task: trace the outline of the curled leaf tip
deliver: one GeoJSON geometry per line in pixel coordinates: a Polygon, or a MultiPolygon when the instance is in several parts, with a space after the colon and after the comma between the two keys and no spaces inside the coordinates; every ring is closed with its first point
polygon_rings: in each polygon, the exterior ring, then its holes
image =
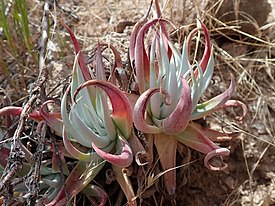
{"type": "Polygon", "coordinates": [[[76,97],[79,92],[84,88],[88,86],[97,86],[104,90],[107,94],[109,98],[112,105],[112,115],[111,115],[113,120],[116,124],[117,128],[119,129],[122,134],[122,136],[128,139],[129,138],[131,134],[132,128],[133,117],[131,104],[126,95],[118,88],[114,85],[106,81],[100,80],[89,80],[78,87],[74,94],[74,102],[76,99],[76,97]]]}
{"type": "Polygon", "coordinates": [[[99,148],[93,143],[92,142],[92,146],[98,155],[99,155],[104,159],[112,164],[122,168],[130,166],[133,160],[133,156],[132,151],[129,144],[128,143],[124,138],[120,137],[119,140],[118,139],[121,149],[121,153],[119,154],[112,154],[104,151],[99,148]]]}
{"type": "Polygon", "coordinates": [[[232,107],[238,107],[242,109],[242,115],[235,118],[238,119],[236,120],[242,121],[245,117],[247,113],[248,112],[247,107],[243,102],[236,100],[228,100],[225,104],[221,106],[221,108],[232,107]]]}
{"type": "Polygon", "coordinates": [[[222,162],[223,165],[221,166],[215,166],[210,163],[215,158],[221,157],[219,158],[223,159],[221,158],[227,156],[231,153],[230,152],[228,149],[224,148],[218,148],[212,151],[207,154],[204,160],[204,164],[209,170],[216,171],[220,171],[225,169],[229,166],[226,163],[222,162]]]}
{"type": "Polygon", "coordinates": [[[147,112],[146,112],[150,97],[154,94],[160,91],[160,89],[158,88],[154,88],[152,89],[146,90],[138,99],[135,105],[134,110],[134,116],[133,118],[134,124],[138,130],[139,130],[145,133],[160,133],[161,131],[159,128],[153,125],[151,125],[146,122],[146,118],[147,112]]]}

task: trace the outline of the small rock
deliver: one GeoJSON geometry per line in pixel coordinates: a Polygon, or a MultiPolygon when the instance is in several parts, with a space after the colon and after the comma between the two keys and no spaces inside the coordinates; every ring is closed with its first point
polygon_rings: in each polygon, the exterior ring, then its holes
{"type": "MultiPolygon", "coordinates": [[[[266,0],[224,0],[221,5],[218,5],[213,8],[213,15],[220,20],[228,25],[233,26],[241,26],[240,30],[250,34],[257,34],[259,30],[258,29],[266,23],[271,12],[271,7],[270,3],[266,0]]],[[[212,2],[216,3],[216,1],[209,1],[209,3],[212,7],[213,3],[212,2]]],[[[210,9],[209,5],[208,6],[210,9]]]]}

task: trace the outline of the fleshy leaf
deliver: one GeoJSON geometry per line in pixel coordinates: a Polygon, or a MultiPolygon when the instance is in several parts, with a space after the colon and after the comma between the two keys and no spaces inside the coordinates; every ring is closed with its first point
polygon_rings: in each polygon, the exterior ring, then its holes
{"type": "Polygon", "coordinates": [[[108,82],[99,80],[90,80],[81,85],[76,91],[74,97],[78,94],[80,90],[88,86],[97,86],[104,90],[106,92],[110,99],[112,106],[112,118],[116,124],[121,133],[123,137],[127,138],[131,135],[133,118],[132,110],[131,105],[126,95],[115,86],[108,82]]]}
{"type": "MultiPolygon", "coordinates": [[[[8,115],[15,116],[20,116],[23,110],[23,108],[22,107],[12,106],[7,106],[0,109],[0,116],[8,115]]],[[[43,120],[43,118],[38,111],[34,111],[29,114],[29,117],[37,122],[39,122],[43,120]]]]}
{"type": "Polygon", "coordinates": [[[61,111],[63,123],[69,135],[69,137],[73,137],[76,141],[83,145],[87,147],[91,147],[91,143],[86,139],[84,138],[80,131],[76,130],[72,124],[70,120],[69,116],[67,112],[66,103],[67,97],[69,90],[69,88],[68,88],[63,96],[61,104],[61,111]]]}
{"type": "Polygon", "coordinates": [[[209,170],[216,171],[220,171],[226,169],[228,165],[225,163],[223,163],[223,166],[219,167],[221,166],[214,166],[210,164],[210,160],[217,157],[225,157],[229,155],[230,153],[230,151],[228,149],[224,148],[219,148],[217,149],[212,151],[207,154],[204,160],[204,164],[209,170]]]}
{"type": "Polygon", "coordinates": [[[155,88],[153,89],[149,89],[147,90],[143,93],[141,95],[138,99],[135,105],[134,110],[134,124],[137,129],[145,133],[159,133],[161,132],[160,128],[157,127],[149,124],[146,121],[146,114],[147,106],[149,102],[151,96],[160,91],[160,89],[159,88],[155,88]]]}
{"type": "Polygon", "coordinates": [[[146,23],[147,19],[148,16],[152,6],[153,1],[151,1],[150,5],[146,14],[135,24],[130,37],[129,54],[130,63],[133,69],[135,66],[134,67],[135,60],[135,49],[137,37],[138,33],[144,24],[146,23]]]}
{"type": "Polygon", "coordinates": [[[217,108],[217,110],[219,109],[223,109],[229,107],[240,107],[242,110],[242,116],[236,118],[239,120],[244,120],[242,119],[246,116],[247,112],[247,107],[243,102],[236,100],[228,100],[226,103],[217,108]]]}
{"type": "Polygon", "coordinates": [[[101,46],[99,42],[98,43],[96,53],[96,79],[101,80],[106,80],[106,77],[104,69],[102,54],[101,50],[101,46]]]}
{"type": "Polygon", "coordinates": [[[199,72],[199,74],[195,79],[195,74],[194,74],[192,69],[191,71],[192,83],[191,90],[192,102],[193,106],[192,107],[192,111],[195,109],[202,95],[208,87],[212,77],[214,69],[214,60],[213,53],[211,53],[210,59],[209,59],[207,67],[204,73],[203,72],[200,66],[200,65],[197,64],[197,68],[199,72]]]}
{"type": "Polygon", "coordinates": [[[94,143],[100,148],[103,148],[109,145],[111,141],[110,140],[107,136],[99,135],[97,134],[86,125],[80,118],[76,111],[72,108],[71,109],[72,119],[71,119],[74,124],[75,128],[77,128],[82,134],[84,138],[88,140],[91,144],[94,143]]]}
{"type": "Polygon", "coordinates": [[[62,131],[63,123],[61,119],[61,115],[60,113],[60,118],[57,118],[46,111],[46,108],[47,104],[51,103],[55,103],[55,101],[53,100],[49,100],[45,102],[41,105],[40,112],[41,115],[49,126],[57,133],[55,134],[61,137],[62,135],[62,131]]]}
{"type": "Polygon", "coordinates": [[[177,141],[175,137],[173,136],[162,133],[159,134],[154,134],[154,143],[156,147],[159,157],[160,162],[162,166],[162,168],[165,173],[164,174],[164,183],[167,190],[168,194],[172,196],[175,195],[176,187],[176,171],[177,170],[173,169],[168,172],[165,171],[176,167],[176,161],[177,145],[177,141]]]}
{"type": "Polygon", "coordinates": [[[182,83],[182,91],[176,107],[174,111],[166,118],[162,120],[162,129],[165,133],[170,134],[178,134],[182,132],[187,126],[190,120],[191,114],[192,104],[189,86],[186,81],[183,77],[181,77],[182,83]]]}
{"type": "MultiPolygon", "coordinates": [[[[210,36],[208,30],[204,24],[200,21],[200,23],[204,32],[205,36],[205,48],[204,53],[202,59],[200,63],[200,67],[202,68],[203,73],[204,73],[207,67],[208,62],[211,54],[211,47],[210,36]]],[[[198,74],[198,70],[196,70],[195,73],[196,77],[198,74]]]]}
{"type": "Polygon", "coordinates": [[[96,197],[100,198],[100,204],[99,202],[98,206],[104,206],[106,204],[108,195],[106,193],[101,187],[94,185],[89,184],[89,185],[85,187],[82,191],[83,195],[84,194],[88,197],[96,197]]]}
{"type": "Polygon", "coordinates": [[[192,122],[192,126],[203,132],[204,135],[208,137],[211,141],[215,142],[219,142],[231,140],[239,136],[239,133],[237,132],[227,133],[221,132],[207,128],[203,127],[199,124],[194,122],[192,122]]]}
{"type": "Polygon", "coordinates": [[[222,157],[227,156],[231,153],[230,152],[229,150],[225,148],[221,148],[214,143],[204,134],[202,130],[190,123],[189,125],[181,134],[177,135],[177,139],[181,142],[187,146],[192,148],[200,152],[207,154],[204,161],[205,165],[208,169],[215,170],[220,170],[225,169],[227,165],[225,165],[222,167],[217,167],[210,164],[209,161],[216,157],[222,157]]]}
{"type": "Polygon", "coordinates": [[[75,49],[75,53],[78,54],[79,54],[78,62],[81,69],[82,73],[84,76],[85,80],[90,80],[91,78],[91,74],[90,76],[89,70],[86,64],[85,65],[83,54],[80,48],[80,46],[73,32],[65,23],[60,17],[59,19],[60,23],[64,26],[69,33],[70,36],[73,43],[75,49]]]}
{"type": "Polygon", "coordinates": [[[135,61],[136,75],[136,80],[138,84],[140,93],[144,92],[146,90],[145,89],[149,88],[150,82],[150,64],[148,55],[145,49],[144,42],[145,35],[149,28],[153,26],[155,24],[159,22],[167,22],[166,20],[162,19],[154,19],[148,22],[142,27],[137,35],[135,47],[134,53],[135,51],[135,58],[134,56],[135,61]]]}
{"type": "Polygon", "coordinates": [[[68,176],[69,172],[65,159],[63,150],[63,146],[64,145],[60,144],[57,145],[58,149],[57,147],[58,151],[58,155],[55,149],[53,144],[51,145],[53,153],[52,154],[52,172],[55,173],[59,173],[61,172],[60,169],[60,164],[62,168],[62,172],[68,176]],[[59,154],[59,158],[58,156],[59,154]]]}
{"type": "Polygon", "coordinates": [[[218,108],[223,106],[229,99],[232,95],[234,91],[235,87],[235,81],[233,77],[231,75],[231,82],[229,87],[226,91],[219,95],[203,103],[197,105],[193,112],[192,113],[192,120],[198,119],[210,114],[217,110],[218,108]]]}
{"type": "Polygon", "coordinates": [[[70,154],[71,155],[75,158],[81,161],[85,162],[89,162],[96,161],[102,158],[95,152],[93,152],[85,153],[79,150],[72,144],[67,135],[65,128],[63,130],[63,142],[66,149],[70,154]]]}
{"type": "Polygon", "coordinates": [[[116,143],[120,145],[116,147],[119,153],[121,154],[112,154],[104,151],[98,148],[96,144],[92,144],[93,147],[96,152],[104,159],[112,164],[123,168],[123,167],[127,167],[131,165],[133,158],[132,150],[131,150],[130,146],[127,141],[123,138],[119,136],[117,141],[119,141],[116,143]],[[118,150],[118,148],[122,148],[121,149],[121,151],[118,150]]]}
{"type": "Polygon", "coordinates": [[[75,167],[66,180],[66,187],[63,186],[61,189],[55,197],[50,203],[46,204],[46,206],[61,206],[66,205],[69,200],[68,201],[66,197],[71,198],[76,195],[88,185],[94,178],[103,167],[105,163],[103,162],[99,162],[95,164],[82,162],[83,161],[79,161],[75,167]]]}
{"type": "MultiPolygon", "coordinates": [[[[199,20],[199,22],[203,30],[205,37],[205,46],[204,53],[202,59],[199,64],[203,72],[203,74],[207,67],[207,66],[211,53],[211,45],[210,36],[208,30],[204,24],[199,20]]],[[[188,52],[189,54],[190,52],[190,46],[191,40],[195,33],[199,31],[199,28],[196,28],[190,32],[187,38],[188,52]]],[[[195,71],[195,76],[198,76],[199,70],[198,72],[198,67],[195,71]]],[[[190,55],[191,54],[187,55],[190,56],[190,55]]]]}

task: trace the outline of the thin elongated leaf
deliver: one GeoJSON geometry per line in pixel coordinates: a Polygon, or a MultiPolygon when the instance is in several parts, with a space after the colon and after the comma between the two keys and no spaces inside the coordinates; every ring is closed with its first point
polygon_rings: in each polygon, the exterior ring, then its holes
{"type": "MultiPolygon", "coordinates": [[[[14,116],[20,116],[23,110],[23,108],[22,107],[12,106],[7,106],[0,109],[0,116],[5,116],[3,115],[9,116],[7,115],[14,116]]],[[[33,112],[32,117],[38,121],[38,122],[43,120],[43,118],[41,116],[39,112],[33,112]]]]}
{"type": "Polygon", "coordinates": [[[75,49],[75,53],[78,54],[79,54],[78,62],[81,69],[82,73],[84,76],[85,80],[90,80],[91,78],[91,74],[90,76],[89,70],[87,66],[84,61],[84,58],[82,52],[80,48],[80,46],[73,32],[65,23],[60,17],[59,19],[60,23],[64,26],[69,33],[70,36],[73,43],[75,49]]]}
{"type": "Polygon", "coordinates": [[[238,132],[228,133],[221,132],[207,128],[203,127],[199,124],[194,122],[192,122],[192,126],[201,131],[212,141],[215,142],[219,142],[231,140],[239,136],[239,134],[238,132]]]}
{"type": "Polygon", "coordinates": [[[181,57],[180,73],[180,76],[183,76],[186,80],[187,78],[187,74],[189,73],[190,65],[189,61],[188,60],[188,51],[187,40],[185,40],[183,45],[183,49],[181,57]]]}
{"type": "MultiPolygon", "coordinates": [[[[205,37],[205,48],[204,53],[202,59],[200,63],[200,67],[202,68],[203,73],[204,73],[207,67],[208,62],[211,54],[211,45],[210,36],[208,30],[204,24],[200,21],[200,23],[202,27],[205,37]]],[[[198,74],[198,70],[196,70],[195,73],[196,77],[198,74]]]]}
{"type": "MultiPolygon", "coordinates": [[[[169,116],[175,109],[179,100],[180,93],[178,93],[178,85],[177,81],[175,65],[174,64],[174,60],[172,56],[171,62],[170,65],[171,63],[169,74],[167,81],[168,84],[167,87],[166,91],[167,90],[170,96],[171,102],[169,105],[163,104],[161,112],[161,118],[165,118],[169,116]]],[[[180,85],[181,87],[181,84],[180,85]]],[[[155,108],[155,105],[154,106],[155,108]]]]}
{"type": "Polygon", "coordinates": [[[67,166],[64,154],[64,147],[61,142],[60,144],[57,145],[58,149],[58,155],[55,149],[53,144],[51,145],[53,153],[52,154],[52,172],[55,173],[61,173],[60,164],[62,168],[62,172],[66,175],[70,174],[69,173],[69,170],[67,166]]]}
{"type": "Polygon", "coordinates": [[[228,100],[227,102],[219,107],[218,107],[216,111],[219,109],[223,109],[229,107],[240,107],[242,110],[242,116],[236,118],[239,120],[243,120],[243,119],[246,115],[248,111],[247,108],[247,107],[243,102],[236,100],[228,100]]]}
{"type": "Polygon", "coordinates": [[[135,49],[137,37],[138,33],[142,27],[147,21],[148,16],[152,6],[153,1],[151,1],[150,5],[146,14],[135,24],[131,34],[130,37],[129,53],[130,63],[133,69],[134,67],[135,69],[134,63],[135,65],[135,49]]]}
{"type": "Polygon", "coordinates": [[[82,191],[82,193],[86,195],[88,197],[95,197],[100,198],[100,202],[99,202],[98,206],[104,206],[106,204],[108,196],[104,190],[100,187],[95,185],[89,184],[89,185],[85,187],[82,191]]]}
{"type": "Polygon", "coordinates": [[[231,75],[231,82],[229,87],[226,91],[219,95],[203,103],[197,105],[193,112],[192,113],[192,120],[198,119],[203,117],[212,113],[227,102],[233,93],[235,88],[235,82],[233,77],[231,75]]]}
{"type": "MultiPolygon", "coordinates": [[[[199,22],[203,30],[205,37],[205,46],[204,53],[202,59],[199,64],[203,72],[204,73],[207,67],[208,62],[211,54],[211,45],[210,36],[208,30],[204,24],[200,21],[199,22]]],[[[188,56],[190,56],[190,50],[191,40],[194,35],[199,31],[199,28],[194,28],[189,34],[186,41],[187,43],[188,52],[188,56]]],[[[198,67],[195,71],[195,75],[197,78],[198,74],[198,67]]]]}
{"type": "Polygon", "coordinates": [[[150,82],[150,64],[148,55],[145,49],[144,42],[145,35],[149,28],[153,26],[155,24],[159,22],[167,22],[166,20],[162,19],[153,19],[145,24],[140,30],[137,35],[136,40],[134,53],[135,57],[134,56],[135,62],[136,74],[136,78],[139,88],[140,93],[144,92],[145,90],[149,88],[150,82]]]}
{"type": "MultiPolygon", "coordinates": [[[[156,70],[158,65],[157,66],[155,61],[156,55],[156,38],[155,38],[152,43],[150,51],[150,88],[153,88],[158,86],[157,83],[157,74],[156,70]]],[[[157,93],[151,97],[150,102],[150,108],[153,116],[157,118],[161,117],[160,116],[160,95],[157,93]]]]}
{"type": "Polygon", "coordinates": [[[201,135],[201,133],[199,133],[197,127],[196,129],[193,127],[189,125],[182,133],[177,135],[177,139],[184,144],[198,151],[206,154],[215,149],[220,148],[209,139],[204,135],[201,135]]]}
{"type": "Polygon", "coordinates": [[[73,122],[75,127],[81,132],[84,138],[88,140],[91,144],[93,143],[97,145],[100,148],[104,148],[110,144],[111,143],[110,139],[106,136],[99,135],[97,134],[86,125],[80,118],[74,109],[71,109],[72,119],[73,117],[72,122],[73,122]]]}

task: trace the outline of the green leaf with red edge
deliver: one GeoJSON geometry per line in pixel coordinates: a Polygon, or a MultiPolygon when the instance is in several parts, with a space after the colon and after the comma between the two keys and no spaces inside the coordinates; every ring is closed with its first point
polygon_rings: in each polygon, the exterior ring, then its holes
{"type": "Polygon", "coordinates": [[[135,51],[136,41],[138,33],[142,27],[147,21],[148,16],[152,6],[153,1],[151,1],[150,5],[146,14],[135,24],[130,36],[129,51],[129,55],[130,63],[132,67],[133,68],[134,68],[135,56],[135,51]]]}
{"type": "Polygon", "coordinates": [[[47,104],[51,103],[55,103],[55,101],[53,100],[47,100],[49,101],[44,102],[41,107],[39,111],[41,115],[49,126],[55,131],[56,135],[60,136],[61,137],[62,135],[62,131],[63,123],[61,119],[61,115],[60,113],[60,118],[57,118],[46,111],[46,108],[47,104]]]}
{"type": "Polygon", "coordinates": [[[66,163],[63,151],[63,145],[61,144],[57,144],[58,154],[55,150],[55,148],[53,144],[51,146],[53,151],[54,151],[52,154],[52,172],[55,173],[60,173],[60,165],[61,163],[62,171],[65,175],[67,175],[69,174],[69,170],[66,163]]]}
{"type": "Polygon", "coordinates": [[[108,196],[104,190],[100,187],[95,185],[90,184],[88,185],[82,190],[82,194],[84,194],[89,198],[95,197],[100,198],[100,202],[99,202],[98,206],[104,206],[106,204],[108,196]]]}
{"type": "Polygon", "coordinates": [[[167,20],[161,19],[154,19],[144,24],[144,25],[139,31],[137,35],[136,40],[134,51],[135,66],[136,72],[136,80],[138,84],[140,93],[144,92],[144,91],[150,87],[150,64],[148,55],[145,49],[144,41],[145,35],[149,28],[159,22],[167,22],[167,20]]]}
{"type": "Polygon", "coordinates": [[[187,126],[190,120],[191,116],[192,103],[191,98],[190,89],[188,84],[185,79],[181,76],[182,84],[182,90],[176,107],[172,113],[167,117],[165,119],[161,120],[162,131],[168,134],[177,134],[182,132],[187,126]]]}
{"type": "Polygon", "coordinates": [[[146,114],[147,106],[151,97],[156,93],[160,91],[160,89],[158,88],[152,88],[154,89],[149,89],[147,90],[143,93],[141,95],[136,102],[135,106],[134,107],[134,114],[133,119],[135,127],[139,130],[145,133],[160,133],[161,131],[162,130],[154,125],[152,125],[147,123],[148,119],[148,113],[146,117],[146,114]],[[147,116],[147,120],[146,118],[147,116]]]}
{"type": "Polygon", "coordinates": [[[112,112],[111,116],[117,127],[121,133],[123,137],[127,139],[130,137],[132,130],[132,125],[133,117],[131,105],[126,95],[115,86],[108,82],[100,80],[90,80],[81,85],[76,91],[74,95],[74,99],[76,96],[80,91],[82,89],[88,86],[95,86],[99,87],[105,91],[109,98],[112,105],[112,112]]]}
{"type": "MultiPolygon", "coordinates": [[[[201,61],[200,62],[200,66],[202,69],[203,73],[204,73],[207,67],[208,63],[211,53],[211,45],[210,36],[208,30],[204,24],[199,20],[200,23],[202,27],[205,37],[205,48],[203,56],[201,61]]],[[[195,75],[199,74],[198,73],[198,71],[195,71],[195,75]]]]}
{"type": "Polygon", "coordinates": [[[112,164],[122,168],[130,166],[133,160],[133,154],[129,144],[123,137],[118,136],[118,138],[116,148],[116,153],[119,153],[117,154],[112,154],[108,152],[106,152],[97,147],[97,145],[96,144],[92,144],[93,147],[96,152],[104,159],[112,164]]]}
{"type": "Polygon", "coordinates": [[[79,54],[78,62],[81,69],[82,73],[84,76],[85,80],[90,80],[91,78],[91,74],[90,76],[89,70],[86,64],[85,65],[83,54],[80,48],[80,46],[73,32],[65,23],[60,17],[59,19],[60,23],[64,26],[69,33],[70,36],[73,43],[75,49],[75,53],[78,54],[79,54]]]}
{"type": "MultiPolygon", "coordinates": [[[[203,73],[204,73],[205,69],[206,70],[211,53],[211,45],[210,36],[208,30],[204,24],[199,20],[198,19],[199,23],[197,24],[200,24],[203,30],[205,37],[205,47],[203,56],[199,64],[201,68],[203,73]]],[[[199,31],[199,28],[196,28],[190,32],[187,38],[188,56],[190,56],[190,50],[191,40],[195,33],[199,31]]],[[[198,67],[195,71],[195,76],[198,76],[199,70],[198,72],[198,67]]]]}
{"type": "Polygon", "coordinates": [[[65,185],[66,183],[66,187],[63,186],[59,192],[56,196],[50,203],[46,204],[46,206],[62,206],[67,204],[70,200],[67,200],[67,197],[72,198],[85,188],[94,178],[103,167],[105,164],[105,162],[98,162],[95,164],[90,164],[85,162],[79,161],[75,167],[66,180],[65,185]]]}
{"type": "Polygon", "coordinates": [[[200,124],[193,122],[192,121],[192,126],[197,129],[203,132],[204,135],[208,137],[211,141],[215,142],[219,142],[231,140],[234,138],[237,138],[239,136],[239,132],[226,133],[222,132],[221,132],[204,127],[203,128],[200,124]]]}
{"type": "Polygon", "coordinates": [[[215,170],[222,170],[226,168],[227,167],[226,163],[224,166],[220,167],[216,167],[211,165],[209,161],[214,158],[219,157],[227,156],[231,153],[230,152],[229,150],[225,148],[221,148],[210,140],[210,138],[204,134],[204,131],[200,128],[192,123],[190,123],[186,129],[180,134],[176,135],[178,141],[179,141],[187,146],[205,154],[206,154],[205,161],[204,160],[205,165],[208,169],[215,170]]]}
{"type": "Polygon", "coordinates": [[[231,82],[229,87],[226,91],[219,95],[203,103],[197,105],[193,112],[192,113],[192,120],[198,119],[210,114],[217,110],[220,107],[226,103],[232,95],[234,91],[235,87],[235,81],[232,75],[231,78],[231,82]]]}
{"type": "Polygon", "coordinates": [[[86,162],[90,162],[97,161],[101,159],[103,159],[95,152],[91,152],[85,153],[76,148],[71,142],[68,137],[65,128],[63,128],[63,142],[66,149],[72,157],[73,157],[81,161],[86,162]]]}

